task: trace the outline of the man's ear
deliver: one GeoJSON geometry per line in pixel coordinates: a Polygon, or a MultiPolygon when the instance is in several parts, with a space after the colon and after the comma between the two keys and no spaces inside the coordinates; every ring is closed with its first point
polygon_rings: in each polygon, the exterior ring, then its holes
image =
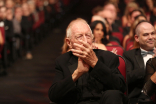
{"type": "Polygon", "coordinates": [[[136,42],[139,42],[138,35],[135,35],[134,37],[136,42]]]}
{"type": "Polygon", "coordinates": [[[69,38],[66,38],[66,42],[70,49],[72,48],[71,42],[69,38]]]}

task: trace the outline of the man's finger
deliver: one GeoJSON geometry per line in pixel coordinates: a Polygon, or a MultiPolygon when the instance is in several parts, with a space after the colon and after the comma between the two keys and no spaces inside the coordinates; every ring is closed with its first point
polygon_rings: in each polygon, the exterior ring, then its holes
{"type": "Polygon", "coordinates": [[[76,43],[72,44],[76,47],[77,47],[84,51],[87,49],[82,45],[76,43]]]}
{"type": "Polygon", "coordinates": [[[78,41],[83,44],[84,47],[89,48],[90,48],[90,45],[88,43],[81,40],[78,41]]]}
{"type": "Polygon", "coordinates": [[[74,53],[76,53],[80,55],[85,55],[85,52],[81,50],[72,49],[70,50],[74,53]]]}
{"type": "Polygon", "coordinates": [[[73,55],[79,57],[79,58],[83,58],[84,56],[80,54],[73,52],[73,55]]]}

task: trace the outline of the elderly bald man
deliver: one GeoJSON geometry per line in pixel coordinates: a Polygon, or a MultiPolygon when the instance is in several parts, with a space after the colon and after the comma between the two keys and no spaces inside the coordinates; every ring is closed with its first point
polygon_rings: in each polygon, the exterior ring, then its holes
{"type": "Polygon", "coordinates": [[[119,61],[118,57],[114,54],[110,52],[97,49],[92,50],[92,43],[93,35],[89,26],[85,20],[81,19],[76,19],[71,22],[67,28],[66,33],[67,36],[66,41],[71,51],[68,52],[62,55],[56,59],[55,76],[52,85],[49,90],[49,97],[52,102],[56,102],[58,104],[121,104],[125,103],[125,98],[123,93],[125,90],[125,84],[123,76],[120,73],[118,69],[119,61]]]}

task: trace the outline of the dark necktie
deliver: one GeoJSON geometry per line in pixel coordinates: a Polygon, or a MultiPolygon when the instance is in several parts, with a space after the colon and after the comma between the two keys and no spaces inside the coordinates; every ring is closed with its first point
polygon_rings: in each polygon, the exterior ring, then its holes
{"type": "Polygon", "coordinates": [[[153,55],[155,53],[152,51],[147,51],[149,52],[143,51],[141,51],[141,55],[144,57],[148,55],[146,54],[150,54],[153,55]]]}

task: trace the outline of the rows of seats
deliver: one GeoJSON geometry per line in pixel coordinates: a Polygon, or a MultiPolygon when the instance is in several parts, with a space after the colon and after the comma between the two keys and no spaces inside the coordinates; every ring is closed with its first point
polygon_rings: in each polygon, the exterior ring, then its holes
{"type": "Polygon", "coordinates": [[[65,0],[59,0],[55,2],[49,3],[51,2],[40,0],[36,0],[36,2],[33,1],[35,0],[27,0],[26,2],[18,1],[17,2],[13,0],[2,0],[2,6],[0,3],[0,12],[3,12],[3,8],[6,12],[7,13],[10,9],[12,14],[12,19],[8,20],[6,16],[0,23],[4,25],[0,25],[0,35],[3,41],[3,44],[0,44],[0,77],[1,75],[5,75],[7,74],[6,69],[16,62],[16,60],[20,58],[27,59],[31,59],[33,58],[33,54],[31,52],[33,48],[37,45],[50,33],[52,29],[57,27],[57,26],[71,9],[73,6],[77,5],[78,0],[77,1],[65,0]],[[20,24],[21,32],[20,34],[17,34],[13,31],[15,27],[11,26],[4,21],[6,20],[13,24],[13,21],[16,16],[16,14],[15,14],[18,10],[23,12],[21,18],[20,24]],[[36,5],[34,11],[36,12],[31,12],[27,17],[24,13],[25,8],[29,9],[32,5],[36,5]],[[7,3],[10,3],[17,4],[12,7],[8,8],[7,3]]]}

